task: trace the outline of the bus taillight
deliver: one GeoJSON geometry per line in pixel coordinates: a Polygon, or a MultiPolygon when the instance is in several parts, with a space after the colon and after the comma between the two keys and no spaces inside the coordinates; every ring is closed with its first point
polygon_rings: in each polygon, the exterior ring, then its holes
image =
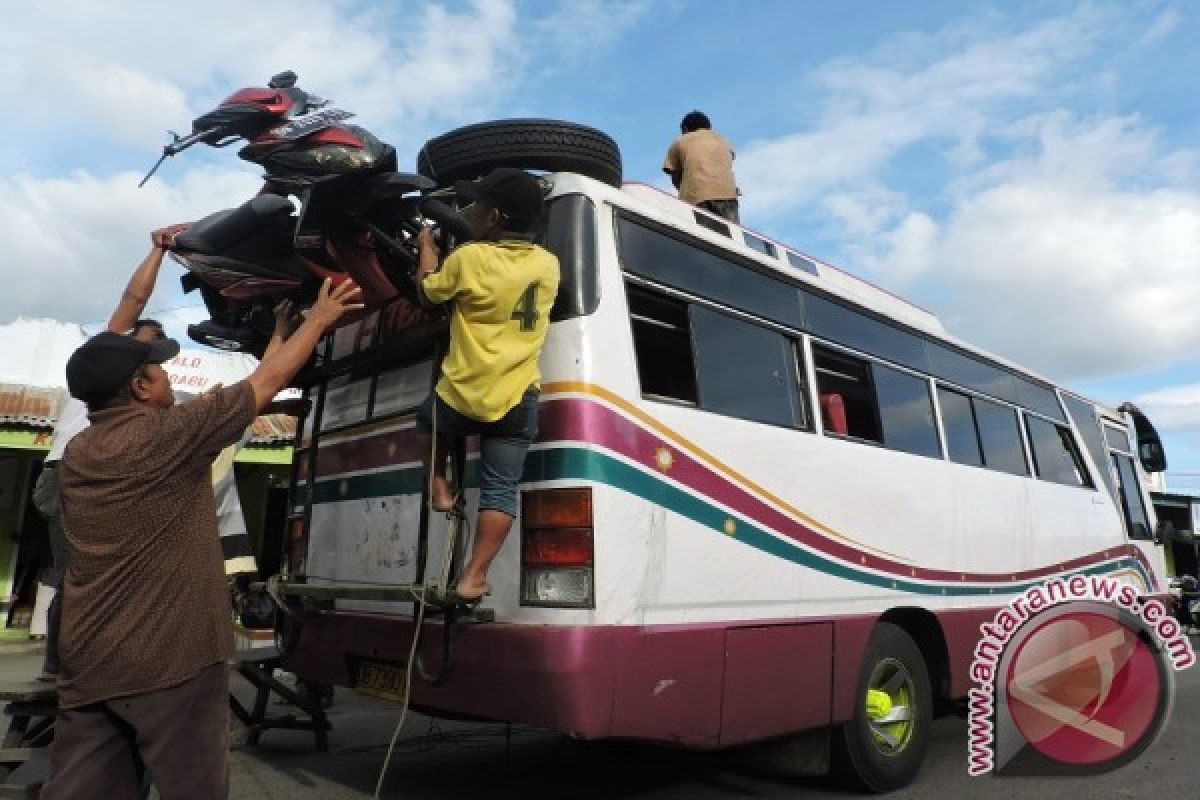
{"type": "Polygon", "coordinates": [[[521,569],[521,605],[581,608],[594,607],[594,553],[591,488],[560,488],[522,492],[521,569]]]}

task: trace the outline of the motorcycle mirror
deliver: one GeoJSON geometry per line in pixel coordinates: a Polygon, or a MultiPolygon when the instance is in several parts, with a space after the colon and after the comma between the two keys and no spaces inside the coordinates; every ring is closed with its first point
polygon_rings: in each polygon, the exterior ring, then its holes
{"type": "Polygon", "coordinates": [[[138,188],[143,187],[148,180],[152,177],[167,157],[173,155],[172,146],[179,142],[181,138],[178,133],[168,130],[167,132],[171,135],[172,139],[171,144],[164,146],[162,154],[150,170],[138,184],[138,188]]]}
{"type": "Polygon", "coordinates": [[[296,85],[298,77],[293,71],[289,70],[279,73],[272,77],[268,83],[268,88],[279,89],[290,88],[296,85]]]}

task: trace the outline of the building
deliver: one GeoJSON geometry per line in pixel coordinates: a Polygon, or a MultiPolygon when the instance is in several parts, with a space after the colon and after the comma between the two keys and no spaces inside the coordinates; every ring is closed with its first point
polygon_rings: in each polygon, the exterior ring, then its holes
{"type": "Polygon", "coordinates": [[[1153,491],[1151,495],[1156,515],[1163,535],[1168,573],[1177,576],[1187,575],[1200,576],[1200,541],[1196,538],[1200,530],[1200,497],[1163,491],[1153,491]]]}
{"type": "MultiPolygon", "coordinates": [[[[4,628],[25,628],[34,603],[37,572],[49,559],[45,524],[32,504],[31,493],[51,442],[52,431],[68,395],[65,386],[65,365],[69,355],[87,338],[81,326],[51,320],[18,318],[15,322],[0,326],[0,622],[4,628]]],[[[284,414],[256,418],[249,444],[236,456],[235,471],[246,524],[263,573],[272,574],[281,551],[292,440],[296,421],[284,414]]],[[[166,366],[174,388],[195,393],[241,380],[254,369],[258,361],[247,355],[187,349],[166,366]]]]}

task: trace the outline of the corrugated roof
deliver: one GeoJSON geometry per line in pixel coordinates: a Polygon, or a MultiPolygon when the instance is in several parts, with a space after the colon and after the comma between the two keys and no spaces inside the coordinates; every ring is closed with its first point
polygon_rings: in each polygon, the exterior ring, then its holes
{"type": "Polygon", "coordinates": [[[288,444],[294,439],[296,430],[296,418],[283,414],[271,414],[257,417],[252,424],[251,444],[288,444]]]}
{"type": "MultiPolygon", "coordinates": [[[[38,429],[53,429],[67,397],[65,386],[65,364],[70,355],[87,337],[80,325],[47,319],[18,318],[15,322],[0,325],[0,425],[16,425],[38,429]]],[[[252,356],[214,351],[186,349],[166,365],[173,387],[180,391],[202,392],[220,384],[229,385],[249,375],[258,363],[252,356]]],[[[255,420],[250,441],[251,445],[277,445],[290,443],[295,434],[295,419],[283,414],[261,416],[255,420]]]]}
{"type": "Polygon", "coordinates": [[[66,397],[66,390],[59,388],[39,388],[16,384],[0,383],[0,424],[10,425],[15,424],[30,426],[38,428],[52,428],[58,417],[66,397]]]}

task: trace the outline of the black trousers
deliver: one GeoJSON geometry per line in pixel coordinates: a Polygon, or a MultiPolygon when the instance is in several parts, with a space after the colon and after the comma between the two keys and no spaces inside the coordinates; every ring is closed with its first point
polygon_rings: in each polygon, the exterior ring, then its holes
{"type": "Polygon", "coordinates": [[[177,686],[61,711],[56,717],[50,776],[41,793],[42,800],[130,800],[136,796],[140,780],[139,763],[143,764],[162,800],[224,800],[229,794],[228,666],[223,662],[204,668],[197,675],[177,686]]]}
{"type": "Polygon", "coordinates": [[[59,632],[61,624],[62,597],[63,587],[61,578],[55,588],[55,593],[47,613],[47,629],[43,667],[43,672],[56,675],[60,671],[59,650],[59,632]]]}

